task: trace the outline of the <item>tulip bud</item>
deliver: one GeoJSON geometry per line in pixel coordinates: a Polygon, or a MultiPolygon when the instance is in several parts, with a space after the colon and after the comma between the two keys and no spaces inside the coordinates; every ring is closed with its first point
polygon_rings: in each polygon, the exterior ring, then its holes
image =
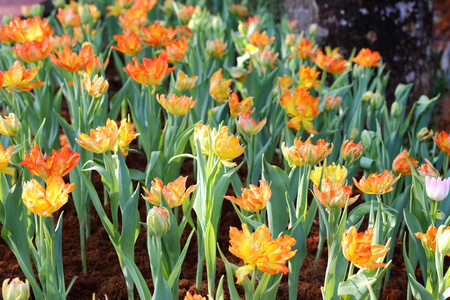
{"type": "Polygon", "coordinates": [[[11,14],[7,15],[3,15],[1,24],[4,25],[8,24],[13,20],[14,16],[11,14]]]}
{"type": "Polygon", "coordinates": [[[352,74],[353,78],[358,79],[363,77],[364,73],[364,67],[360,66],[356,64],[353,67],[353,72],[352,74]]]}
{"type": "Polygon", "coordinates": [[[0,115],[0,134],[8,136],[14,136],[19,132],[22,130],[22,126],[20,122],[14,113],[10,113],[9,115],[4,118],[0,115]]]}
{"type": "Polygon", "coordinates": [[[23,5],[20,7],[22,15],[24,18],[31,18],[32,16],[31,5],[23,5]]]}
{"type": "Polygon", "coordinates": [[[240,82],[245,83],[248,76],[248,73],[246,69],[241,67],[231,67],[229,71],[231,77],[236,80],[240,82]]]}
{"type": "Polygon", "coordinates": [[[149,235],[154,237],[161,238],[170,228],[169,211],[163,207],[158,207],[156,206],[149,210],[147,218],[147,231],[149,235]]]}
{"type": "Polygon", "coordinates": [[[309,26],[308,31],[308,32],[311,37],[315,37],[317,35],[318,29],[318,25],[315,23],[313,23],[309,26]]]}
{"type": "Polygon", "coordinates": [[[372,142],[375,136],[375,133],[372,131],[363,130],[361,134],[361,141],[364,148],[366,148],[370,149],[372,145],[372,142]]]}
{"type": "Polygon", "coordinates": [[[437,236],[439,252],[443,255],[450,253],[450,230],[449,228],[445,228],[443,227],[445,226],[441,225],[438,230],[437,235],[436,233],[437,236]]]}
{"type": "Polygon", "coordinates": [[[352,140],[357,140],[359,135],[359,131],[358,129],[353,127],[354,128],[351,128],[349,137],[351,141],[352,140]]]}
{"type": "Polygon", "coordinates": [[[368,102],[366,101],[370,101],[371,97],[372,99],[373,93],[374,92],[368,91],[364,93],[361,99],[361,101],[368,102]]]}
{"type": "Polygon", "coordinates": [[[30,295],[29,286],[28,280],[25,281],[25,283],[23,282],[18,278],[13,279],[9,284],[10,279],[9,278],[3,281],[2,290],[2,295],[4,300],[24,300],[29,299],[30,295]]]}
{"type": "Polygon", "coordinates": [[[383,97],[377,92],[373,94],[370,100],[370,104],[373,109],[377,110],[382,107],[383,101],[383,97]]]}
{"type": "Polygon", "coordinates": [[[52,3],[55,8],[57,8],[64,7],[66,3],[66,1],[64,0],[52,0],[52,3]]]}
{"type": "Polygon", "coordinates": [[[417,135],[417,138],[419,142],[420,143],[429,141],[434,134],[433,130],[429,130],[428,128],[424,127],[422,128],[421,128],[417,135]]]}
{"type": "Polygon", "coordinates": [[[33,17],[36,16],[41,16],[42,18],[44,11],[44,6],[40,4],[36,4],[31,6],[31,14],[33,17]]]}
{"type": "Polygon", "coordinates": [[[391,113],[392,117],[397,118],[399,118],[401,116],[403,109],[402,105],[397,102],[393,102],[391,108],[391,113]]]}
{"type": "Polygon", "coordinates": [[[402,95],[403,94],[407,91],[408,91],[408,85],[402,84],[398,84],[395,90],[394,94],[396,99],[400,98],[402,95]]]}
{"type": "Polygon", "coordinates": [[[328,111],[338,110],[342,102],[342,97],[336,96],[327,96],[325,100],[324,108],[327,112],[328,111]]]}

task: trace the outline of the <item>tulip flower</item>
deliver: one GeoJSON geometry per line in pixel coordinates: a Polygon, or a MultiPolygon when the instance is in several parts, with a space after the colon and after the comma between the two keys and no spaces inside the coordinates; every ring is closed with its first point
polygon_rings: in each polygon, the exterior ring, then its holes
{"type": "Polygon", "coordinates": [[[12,66],[8,70],[4,72],[3,77],[4,75],[3,82],[3,87],[9,92],[13,92],[19,89],[25,91],[29,91],[33,89],[42,87],[46,83],[37,80],[33,81],[32,80],[36,75],[39,69],[39,67],[29,70],[22,66],[19,60],[16,60],[12,66]]]}
{"type": "Polygon", "coordinates": [[[157,206],[161,206],[161,194],[168,204],[170,208],[176,207],[182,205],[187,198],[197,186],[193,185],[186,189],[186,183],[187,177],[180,176],[179,178],[174,181],[169,183],[165,187],[162,181],[158,178],[156,178],[151,182],[152,186],[150,189],[143,187],[145,192],[146,192],[147,196],[143,196],[144,199],[153,205],[157,206]]]}
{"type": "Polygon", "coordinates": [[[342,247],[345,258],[355,264],[356,266],[365,270],[372,270],[386,265],[386,263],[376,262],[382,257],[388,252],[389,248],[383,245],[373,245],[372,243],[374,227],[371,227],[363,233],[357,232],[356,228],[353,226],[343,233],[342,240],[342,247]]]}
{"type": "Polygon", "coordinates": [[[213,99],[219,102],[226,102],[229,97],[231,91],[230,86],[232,82],[231,78],[227,80],[223,78],[222,73],[222,68],[221,68],[213,74],[211,78],[210,84],[210,88],[209,92],[213,99]]]}
{"type": "Polygon", "coordinates": [[[176,35],[177,31],[172,28],[172,26],[166,28],[158,23],[160,22],[156,22],[147,27],[143,27],[141,28],[143,36],[143,43],[148,46],[152,46],[159,47],[165,46],[168,41],[173,40],[176,35]]]}
{"type": "Polygon", "coordinates": [[[59,22],[61,23],[62,27],[66,28],[68,27],[73,28],[80,25],[80,18],[78,14],[73,7],[69,7],[65,8],[58,8],[58,12],[56,16],[59,22]]]}
{"type": "Polygon", "coordinates": [[[65,184],[63,179],[56,174],[53,174],[48,180],[46,189],[36,179],[32,179],[24,184],[22,195],[22,199],[29,211],[44,217],[50,217],[53,213],[61,208],[68,200],[68,195],[75,188],[75,184],[65,184]]]}
{"type": "Polygon", "coordinates": [[[46,18],[41,20],[40,16],[36,16],[31,19],[22,19],[18,17],[14,17],[13,21],[9,22],[9,38],[18,43],[24,43],[27,41],[35,41],[42,42],[53,34],[53,31],[46,18]]]}
{"type": "Polygon", "coordinates": [[[100,127],[100,126],[95,129],[90,129],[90,135],[88,135],[80,132],[79,139],[75,139],[79,145],[89,151],[96,153],[100,153],[105,152],[109,150],[113,150],[118,142],[119,135],[118,130],[116,125],[108,122],[106,126],[100,127]]]}
{"type": "Polygon", "coordinates": [[[352,61],[363,67],[377,67],[379,66],[379,62],[381,58],[380,53],[376,51],[370,51],[372,50],[366,48],[362,48],[356,57],[354,57],[352,61]]]}
{"type": "Polygon", "coordinates": [[[52,51],[53,47],[49,39],[45,39],[45,40],[41,42],[35,41],[27,41],[23,44],[16,44],[13,50],[20,59],[25,62],[32,63],[44,60],[50,53],[52,51]]]}
{"type": "Polygon", "coordinates": [[[408,157],[408,152],[409,151],[405,150],[403,152],[398,155],[397,156],[394,160],[392,166],[393,171],[397,174],[406,175],[411,175],[411,164],[414,168],[418,165],[418,161],[417,161],[412,157],[408,157]]]}
{"type": "Polygon", "coordinates": [[[359,195],[353,197],[349,197],[352,195],[352,191],[351,186],[344,186],[343,184],[326,179],[322,179],[320,191],[316,184],[314,184],[313,189],[315,197],[320,201],[320,203],[330,210],[332,208],[343,208],[347,205],[351,205],[358,199],[359,195]]]}
{"type": "Polygon", "coordinates": [[[92,60],[96,55],[92,53],[92,49],[90,44],[84,44],[82,48],[78,54],[72,51],[68,45],[65,46],[61,52],[55,50],[56,55],[50,53],[50,61],[62,69],[74,73],[86,69],[88,62],[92,60]]]}
{"type": "Polygon", "coordinates": [[[159,84],[163,80],[166,75],[175,69],[175,67],[169,68],[168,63],[167,57],[161,54],[153,59],[143,58],[143,64],[140,64],[137,59],[133,57],[134,65],[130,62],[123,69],[131,78],[142,85],[155,86],[159,84]]]}
{"type": "Polygon", "coordinates": [[[124,54],[128,56],[134,56],[138,55],[141,51],[142,50],[142,46],[141,42],[142,38],[136,34],[132,32],[129,32],[129,33],[121,35],[114,35],[113,37],[116,42],[117,42],[117,46],[115,46],[111,47],[111,48],[123,53],[124,54]]]}
{"type": "Polygon", "coordinates": [[[182,5],[178,12],[177,11],[177,16],[182,25],[187,25],[192,17],[196,9],[196,7],[191,5],[182,5]]]}
{"type": "Polygon", "coordinates": [[[198,76],[196,76],[188,77],[183,71],[179,70],[177,74],[177,80],[175,86],[176,89],[183,93],[188,91],[195,87],[198,76]]]}
{"type": "Polygon", "coordinates": [[[439,175],[439,173],[437,169],[435,168],[434,167],[428,159],[425,159],[425,163],[423,164],[418,168],[417,167],[417,171],[421,176],[438,177],[439,175]]]}
{"type": "Polygon", "coordinates": [[[192,97],[182,96],[178,96],[175,94],[170,94],[168,100],[163,93],[162,95],[157,94],[156,98],[159,103],[160,103],[162,107],[170,113],[177,116],[181,116],[185,115],[188,111],[190,109],[194,108],[195,104],[196,104],[197,100],[192,100],[192,97]]]}
{"type": "Polygon", "coordinates": [[[102,95],[106,93],[109,87],[109,85],[108,81],[103,78],[103,76],[94,75],[96,76],[91,80],[91,78],[89,74],[88,73],[84,73],[82,81],[83,87],[83,89],[87,91],[92,97],[97,98],[101,97],[102,95]]]}
{"type": "Polygon", "coordinates": [[[155,206],[149,210],[147,217],[147,230],[149,235],[154,237],[161,238],[170,228],[169,212],[166,208],[162,207],[157,207],[155,206]]]}
{"type": "Polygon", "coordinates": [[[229,99],[230,113],[232,117],[237,117],[241,115],[242,114],[250,114],[255,110],[250,110],[252,103],[252,101],[253,97],[249,97],[241,100],[239,102],[239,98],[235,92],[231,93],[229,99]]]}
{"type": "Polygon", "coordinates": [[[275,37],[271,37],[269,38],[266,32],[259,33],[258,31],[254,31],[253,33],[249,35],[249,42],[260,49],[264,49],[275,41],[275,37]]]}
{"type": "Polygon", "coordinates": [[[226,51],[227,45],[226,43],[223,43],[223,39],[218,39],[220,40],[213,40],[215,41],[207,40],[206,43],[206,55],[207,57],[211,57],[212,56],[217,58],[223,56],[228,52],[226,51]]]}
{"type": "MultiPolygon", "coordinates": [[[[198,141],[199,142],[201,151],[203,155],[209,155],[210,139],[210,138],[211,128],[207,125],[199,124],[199,123],[195,125],[193,137],[193,143],[195,147],[198,141]]],[[[215,134],[217,134],[217,131],[215,131],[215,134]]],[[[212,137],[211,137],[212,140],[214,138],[212,137]]],[[[228,130],[227,127],[226,130],[228,130]]]]}
{"type": "Polygon", "coordinates": [[[290,88],[293,84],[293,79],[288,75],[284,75],[286,76],[280,77],[278,79],[277,86],[275,87],[276,89],[277,94],[279,88],[280,92],[279,94],[284,95],[282,94],[290,93],[290,88]]]}
{"type": "Polygon", "coordinates": [[[166,49],[161,49],[161,54],[166,56],[169,63],[182,62],[184,61],[188,48],[188,44],[186,39],[183,37],[173,40],[167,41],[165,47],[166,45],[166,49]]]}
{"type": "Polygon", "coordinates": [[[249,274],[256,268],[263,272],[271,274],[276,274],[280,273],[287,274],[289,270],[285,263],[294,256],[297,250],[291,252],[291,247],[295,245],[296,240],[289,236],[279,237],[273,240],[270,232],[266,225],[262,225],[256,229],[254,233],[251,234],[246,224],[242,224],[242,232],[234,227],[230,227],[230,244],[229,251],[236,256],[242,259],[246,264],[238,268],[235,272],[237,279],[237,284],[241,283],[245,278],[249,274]]]}
{"type": "Polygon", "coordinates": [[[49,39],[52,45],[53,49],[55,49],[59,51],[63,50],[65,46],[73,47],[76,45],[77,41],[76,39],[67,34],[64,34],[60,36],[51,36],[49,39]]]}
{"type": "Polygon", "coordinates": [[[236,163],[230,161],[239,156],[244,152],[245,147],[240,145],[240,138],[233,135],[229,136],[228,133],[228,129],[225,125],[221,131],[213,138],[213,147],[214,153],[221,161],[224,165],[231,168],[236,166],[236,163]]]}
{"type": "Polygon", "coordinates": [[[311,53],[309,55],[312,61],[321,69],[327,72],[328,73],[337,74],[341,73],[346,70],[348,65],[347,61],[342,59],[341,56],[331,54],[325,55],[322,50],[318,49],[317,49],[315,55],[311,53]]]}
{"type": "Polygon", "coordinates": [[[224,198],[234,202],[245,210],[251,212],[256,212],[261,210],[265,208],[272,194],[272,192],[268,184],[264,180],[260,180],[260,187],[254,185],[250,185],[248,189],[241,188],[242,196],[237,198],[232,196],[224,196],[224,198]]]}
{"type": "Polygon", "coordinates": [[[257,124],[256,120],[251,117],[247,114],[241,114],[238,119],[238,123],[243,130],[248,134],[251,135],[255,135],[260,132],[266,123],[267,122],[267,118],[265,118],[258,123],[257,124]]]}
{"type": "Polygon", "coordinates": [[[118,129],[117,127],[117,123],[116,122],[109,119],[107,121],[107,127],[110,123],[112,127],[113,125],[117,128],[118,135],[118,142],[114,147],[112,151],[117,152],[119,148],[124,156],[128,155],[129,147],[130,143],[138,136],[139,136],[139,133],[136,133],[133,129],[132,131],[131,126],[128,122],[127,119],[122,119],[121,122],[120,126],[118,129]]]}
{"type": "Polygon", "coordinates": [[[0,144],[0,172],[12,176],[14,173],[15,169],[11,167],[8,167],[8,165],[10,161],[14,147],[14,145],[9,146],[6,150],[5,150],[2,144],[0,144]]]}
{"type": "Polygon", "coordinates": [[[2,296],[4,300],[26,300],[30,298],[30,287],[28,281],[23,282],[18,278],[13,279],[10,283],[10,278],[3,280],[2,289],[2,296]]]}
{"type": "Polygon", "coordinates": [[[363,193],[380,195],[392,191],[393,189],[392,185],[401,177],[399,176],[394,178],[394,174],[390,174],[388,170],[386,170],[380,174],[376,173],[370,174],[366,180],[366,175],[363,176],[359,182],[354,178],[353,178],[355,186],[360,189],[363,193]]]}
{"type": "Polygon", "coordinates": [[[432,137],[435,142],[437,145],[441,150],[442,151],[448,155],[450,155],[450,136],[447,132],[443,131],[439,131],[441,132],[436,132],[436,137],[432,137]]]}
{"type": "Polygon", "coordinates": [[[43,155],[40,150],[38,145],[35,143],[31,149],[29,155],[25,150],[25,159],[18,165],[28,167],[30,173],[37,176],[42,177],[46,183],[51,176],[56,174],[60,177],[67,175],[79,162],[80,158],[80,154],[77,152],[73,152],[67,147],[62,147],[60,151],[52,150],[52,156],[47,157],[46,153],[43,155]]]}
{"type": "Polygon", "coordinates": [[[325,98],[324,109],[327,111],[332,111],[337,110],[340,108],[342,101],[342,97],[336,96],[328,96],[325,98]]]}
{"type": "Polygon", "coordinates": [[[345,140],[343,144],[341,150],[341,155],[345,161],[349,164],[351,164],[359,160],[362,155],[363,148],[361,142],[356,143],[352,140],[345,140]]]}
{"type": "MultiPolygon", "coordinates": [[[[446,235],[447,237],[450,232],[450,227],[443,227],[443,226],[438,229],[432,225],[430,225],[426,233],[417,232],[414,234],[416,238],[420,239],[424,248],[425,249],[434,252],[436,252],[436,242],[439,238],[441,236],[445,233],[445,237],[446,235]]],[[[450,254],[446,253],[442,253],[448,255],[446,256],[450,256],[450,254]]],[[[438,241],[441,242],[445,242],[442,240],[438,241]]],[[[447,244],[448,241],[443,245],[447,244]]]]}
{"type": "Polygon", "coordinates": [[[319,76],[321,72],[316,70],[316,68],[303,65],[302,64],[298,73],[299,75],[299,84],[298,86],[302,88],[319,88],[320,82],[320,80],[318,80],[318,76],[319,76]]]}
{"type": "Polygon", "coordinates": [[[308,58],[309,53],[312,53],[313,47],[313,42],[308,40],[305,38],[303,38],[301,42],[298,44],[297,49],[297,55],[299,59],[304,59],[308,58]]]}
{"type": "Polygon", "coordinates": [[[22,126],[20,122],[14,113],[10,113],[8,116],[4,117],[0,116],[0,134],[12,137],[22,130],[22,126]]]}
{"type": "Polygon", "coordinates": [[[325,163],[323,167],[316,166],[312,172],[310,178],[313,183],[318,186],[320,182],[321,178],[322,179],[330,180],[333,183],[338,183],[343,185],[345,183],[347,176],[347,170],[344,166],[336,165],[333,161],[332,165],[328,165],[325,163]]]}
{"type": "Polygon", "coordinates": [[[425,184],[426,192],[429,198],[435,201],[441,201],[445,199],[449,193],[450,187],[450,178],[447,178],[443,180],[439,177],[437,178],[425,176],[425,184]]]}
{"type": "Polygon", "coordinates": [[[198,294],[194,293],[195,294],[190,294],[189,291],[188,291],[184,299],[185,300],[206,300],[206,298],[198,294]]]}
{"type": "Polygon", "coordinates": [[[281,147],[284,156],[287,161],[291,167],[307,165],[313,165],[325,159],[331,152],[333,148],[333,144],[329,149],[330,144],[321,139],[314,146],[311,142],[311,136],[305,142],[301,142],[301,138],[296,138],[294,141],[294,145],[290,147],[286,147],[283,142],[281,147]]]}

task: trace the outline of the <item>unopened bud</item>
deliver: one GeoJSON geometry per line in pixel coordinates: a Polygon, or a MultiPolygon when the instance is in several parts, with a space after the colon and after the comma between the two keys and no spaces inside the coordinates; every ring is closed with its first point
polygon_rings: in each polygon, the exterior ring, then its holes
{"type": "Polygon", "coordinates": [[[402,105],[397,102],[393,102],[391,108],[391,115],[395,118],[399,118],[401,115],[404,109],[403,109],[402,105]]]}
{"type": "Polygon", "coordinates": [[[363,130],[361,134],[361,141],[364,148],[366,148],[370,149],[372,145],[372,142],[375,136],[375,134],[373,131],[363,130]]]}
{"type": "Polygon", "coordinates": [[[383,97],[377,92],[373,94],[370,100],[370,104],[372,108],[376,110],[380,109],[383,103],[383,97]]]}
{"type": "Polygon", "coordinates": [[[28,279],[24,282],[26,283],[22,282],[19,278],[12,279],[11,283],[9,278],[3,281],[2,290],[2,295],[4,300],[25,300],[29,299],[30,295],[28,279]]]}
{"type": "Polygon", "coordinates": [[[23,5],[19,8],[21,9],[21,13],[24,18],[31,18],[32,16],[31,5],[23,5]]]}
{"type": "Polygon", "coordinates": [[[156,207],[156,206],[149,210],[147,218],[147,231],[149,235],[154,237],[161,238],[170,228],[169,212],[166,208],[162,207],[156,207]]]}
{"type": "Polygon", "coordinates": [[[373,96],[373,92],[369,91],[368,91],[364,93],[361,99],[361,101],[366,101],[366,102],[371,100],[372,96],[373,96]]]}
{"type": "Polygon", "coordinates": [[[40,4],[35,4],[31,6],[31,13],[32,17],[37,16],[41,16],[42,18],[44,11],[44,6],[40,4]]]}
{"type": "Polygon", "coordinates": [[[64,0],[52,0],[52,3],[55,8],[65,7],[64,6],[66,5],[66,1],[64,0]]]}
{"type": "Polygon", "coordinates": [[[310,25],[308,29],[308,32],[311,37],[315,37],[317,35],[318,29],[318,25],[315,23],[314,23],[310,25]]]}
{"type": "Polygon", "coordinates": [[[338,110],[342,102],[342,97],[336,96],[327,96],[325,100],[325,102],[324,107],[326,111],[329,111],[338,110]]]}
{"type": "Polygon", "coordinates": [[[442,255],[446,255],[446,254],[450,253],[450,228],[445,228],[443,227],[445,226],[441,225],[438,230],[437,236],[438,242],[438,246],[439,250],[442,255]]]}
{"type": "Polygon", "coordinates": [[[350,137],[349,135],[350,140],[357,140],[359,135],[359,130],[357,128],[353,127],[352,129],[351,127],[350,133],[350,137]]]}
{"type": "Polygon", "coordinates": [[[417,135],[417,138],[420,143],[429,141],[434,134],[433,130],[429,130],[428,128],[424,127],[422,128],[421,128],[417,135]]]}
{"type": "Polygon", "coordinates": [[[4,25],[8,24],[13,20],[14,16],[10,14],[8,15],[3,15],[1,24],[4,25]]]}
{"type": "Polygon", "coordinates": [[[353,68],[352,74],[353,78],[358,79],[362,77],[363,77],[364,73],[364,67],[357,65],[359,64],[355,64],[354,63],[353,68]]]}
{"type": "Polygon", "coordinates": [[[245,83],[248,76],[248,74],[247,69],[246,69],[242,67],[231,67],[229,71],[231,77],[237,81],[242,82],[240,83],[245,83]]]}

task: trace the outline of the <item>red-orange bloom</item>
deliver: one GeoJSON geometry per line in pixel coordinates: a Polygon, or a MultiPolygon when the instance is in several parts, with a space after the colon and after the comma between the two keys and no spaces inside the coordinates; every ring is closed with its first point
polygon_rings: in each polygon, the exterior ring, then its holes
{"type": "Polygon", "coordinates": [[[211,78],[210,84],[210,88],[209,92],[213,99],[219,102],[226,102],[229,97],[231,91],[230,86],[232,82],[231,78],[227,80],[223,78],[222,73],[222,68],[221,68],[213,74],[211,78]]]}
{"type": "Polygon", "coordinates": [[[242,259],[247,264],[238,268],[235,272],[237,280],[237,284],[241,283],[245,278],[249,274],[256,268],[263,272],[271,274],[276,274],[280,273],[287,274],[289,270],[285,263],[294,256],[297,250],[291,252],[291,247],[296,244],[296,240],[289,236],[279,237],[273,240],[269,229],[264,225],[257,228],[254,233],[251,234],[246,224],[242,224],[242,232],[234,227],[230,227],[230,244],[229,251],[236,256],[242,259]]]}
{"type": "Polygon", "coordinates": [[[332,54],[326,55],[319,49],[318,48],[315,55],[310,53],[309,55],[312,60],[318,67],[327,72],[330,73],[334,74],[341,73],[347,69],[347,61],[342,59],[339,55],[332,54]]]}
{"type": "Polygon", "coordinates": [[[160,22],[156,22],[147,27],[141,27],[142,34],[144,35],[143,39],[143,43],[148,46],[162,47],[169,41],[174,39],[177,33],[177,31],[171,27],[166,28],[159,23],[160,22]]]}
{"type": "Polygon", "coordinates": [[[143,196],[144,199],[150,203],[156,206],[161,206],[161,194],[168,204],[170,208],[176,207],[182,205],[195,188],[197,185],[193,185],[186,189],[186,185],[187,177],[180,176],[179,178],[174,181],[169,183],[165,187],[162,181],[158,178],[156,178],[151,182],[152,186],[150,190],[144,186],[144,190],[148,196],[143,196]]]}
{"type": "Polygon", "coordinates": [[[133,57],[134,65],[130,62],[123,69],[131,78],[142,85],[155,86],[159,84],[163,80],[166,75],[175,69],[175,67],[169,68],[167,57],[164,55],[160,55],[152,59],[144,58],[143,60],[143,64],[140,64],[136,58],[133,57]]]}
{"type": "Polygon", "coordinates": [[[394,160],[392,165],[392,169],[396,174],[407,175],[411,175],[411,164],[414,168],[418,165],[418,161],[416,161],[413,157],[409,157],[408,155],[408,151],[404,150],[402,153],[398,154],[396,158],[394,160]]]}
{"type": "Polygon", "coordinates": [[[379,66],[379,62],[381,58],[380,53],[376,51],[370,51],[372,50],[366,48],[362,48],[356,57],[354,57],[352,61],[363,67],[377,67],[379,66]]]}
{"type": "Polygon", "coordinates": [[[188,49],[188,45],[187,40],[183,37],[174,40],[168,41],[166,43],[166,49],[161,49],[161,54],[163,54],[167,56],[167,60],[169,63],[182,62],[184,59],[186,55],[188,49]]]}
{"type": "MultiPolygon", "coordinates": [[[[423,248],[428,249],[434,252],[436,252],[436,243],[438,231],[439,229],[435,227],[432,225],[430,225],[426,233],[416,232],[415,235],[416,238],[421,239],[423,248]]],[[[442,227],[442,231],[441,235],[444,231],[446,231],[450,230],[450,227],[442,227]]],[[[446,254],[446,256],[450,256],[450,252],[449,254],[446,254]]]]}
{"type": "Polygon", "coordinates": [[[237,117],[241,115],[242,114],[250,114],[255,110],[250,110],[252,103],[252,101],[253,97],[249,97],[241,100],[239,102],[239,98],[236,93],[235,94],[234,92],[230,94],[229,100],[230,112],[232,117],[237,117]]]}
{"type": "Polygon", "coordinates": [[[287,123],[289,127],[294,129],[299,130],[303,127],[307,132],[313,134],[317,134],[317,131],[314,127],[312,122],[319,114],[319,97],[314,98],[314,97],[310,95],[309,90],[305,88],[298,87],[293,90],[292,96],[290,93],[283,94],[281,97],[280,104],[287,113],[291,118],[287,123]]]}
{"type": "Polygon", "coordinates": [[[73,152],[67,147],[62,147],[60,151],[52,150],[52,156],[47,157],[47,153],[43,155],[39,148],[39,147],[36,143],[31,149],[29,155],[25,150],[25,159],[18,165],[28,167],[30,173],[37,176],[42,177],[46,183],[50,177],[55,174],[62,177],[68,174],[78,163],[80,159],[80,154],[77,152],[73,152]]]}
{"type": "Polygon", "coordinates": [[[329,149],[330,144],[326,142],[322,139],[318,140],[316,145],[311,144],[311,136],[304,142],[302,142],[301,138],[296,138],[294,141],[294,145],[290,147],[286,147],[283,142],[282,147],[282,151],[285,158],[291,167],[302,166],[306,164],[313,165],[325,159],[331,152],[333,148],[333,144],[329,149]]]}
{"type": "Polygon", "coordinates": [[[192,100],[192,98],[187,96],[178,96],[175,94],[170,94],[169,99],[166,98],[164,94],[161,95],[157,94],[157,100],[165,110],[174,115],[179,116],[185,115],[188,111],[190,109],[194,108],[195,104],[196,104],[197,100],[192,100]]]}
{"type": "Polygon", "coordinates": [[[129,33],[121,35],[114,35],[113,37],[115,41],[116,39],[117,44],[117,48],[116,46],[111,47],[111,48],[121,52],[128,56],[135,56],[140,53],[142,49],[141,38],[141,37],[137,35],[132,32],[129,32],[129,33]]]}
{"type": "Polygon", "coordinates": [[[61,23],[62,27],[70,27],[72,28],[80,25],[80,18],[74,7],[68,7],[64,8],[58,8],[58,12],[56,16],[60,23],[61,23]]]}
{"type": "Polygon", "coordinates": [[[227,48],[227,44],[225,43],[223,43],[223,39],[219,39],[214,41],[208,40],[206,42],[206,54],[208,57],[212,56],[218,58],[216,57],[221,57],[225,55],[227,53],[226,48],[227,48]]]}
{"type": "Polygon", "coordinates": [[[36,75],[39,69],[39,67],[29,70],[22,66],[19,60],[16,60],[13,65],[9,69],[9,70],[4,72],[3,77],[3,86],[7,91],[11,92],[15,91],[19,89],[26,91],[30,91],[32,89],[41,87],[46,83],[37,80],[33,81],[32,80],[36,75]]]}
{"type": "Polygon", "coordinates": [[[301,42],[298,45],[297,51],[298,55],[298,58],[302,59],[306,59],[308,56],[310,52],[311,54],[313,47],[313,42],[308,40],[305,38],[303,38],[301,42]]]}
{"type": "Polygon", "coordinates": [[[72,51],[67,44],[61,52],[55,49],[56,57],[54,54],[50,54],[50,59],[52,63],[64,70],[71,72],[77,72],[86,69],[88,63],[94,60],[95,56],[92,52],[92,48],[90,44],[86,44],[81,48],[79,54],[72,51]]]}
{"type": "Polygon", "coordinates": [[[31,19],[25,19],[23,20],[16,16],[9,24],[8,32],[9,38],[19,43],[24,43],[27,41],[37,41],[41,42],[48,38],[53,32],[48,22],[45,18],[41,20],[40,16],[37,16],[31,19]]]}
{"type": "Polygon", "coordinates": [[[320,203],[329,209],[334,208],[343,208],[347,205],[351,205],[358,199],[359,195],[353,197],[349,197],[352,195],[352,190],[351,186],[345,186],[339,182],[334,183],[330,180],[322,179],[320,191],[315,183],[313,188],[315,197],[320,201],[320,203]]]}
{"type": "Polygon", "coordinates": [[[378,262],[376,261],[382,257],[388,252],[389,248],[383,245],[373,245],[373,227],[367,229],[364,234],[356,231],[358,230],[353,226],[343,233],[342,240],[342,247],[344,256],[358,267],[367,270],[372,270],[376,268],[383,267],[387,264],[378,262]]]}
{"type": "Polygon", "coordinates": [[[260,49],[264,49],[269,45],[273,43],[275,39],[275,37],[271,37],[269,38],[266,32],[259,33],[258,31],[254,31],[253,33],[249,35],[249,40],[251,44],[259,48],[260,49]]]}
{"type": "Polygon", "coordinates": [[[356,143],[352,140],[345,140],[343,144],[341,150],[341,155],[343,159],[347,161],[348,164],[352,164],[352,163],[357,161],[362,155],[363,148],[361,142],[356,143]]]}
{"type": "Polygon", "coordinates": [[[441,132],[436,132],[436,137],[432,137],[435,142],[440,149],[448,155],[450,155],[450,136],[447,132],[443,131],[439,131],[441,132]]]}
{"type": "Polygon", "coordinates": [[[45,39],[43,42],[33,41],[27,41],[23,44],[16,44],[13,49],[17,56],[23,61],[30,63],[32,63],[43,60],[47,57],[52,50],[52,45],[49,41],[49,39],[45,39]]]}
{"type": "Polygon", "coordinates": [[[278,93],[278,87],[280,91],[279,93],[282,95],[290,92],[290,88],[293,84],[293,79],[288,75],[284,75],[286,76],[280,77],[278,79],[277,87],[277,91],[278,93]]]}
{"type": "Polygon", "coordinates": [[[100,126],[95,129],[91,129],[89,135],[82,133],[79,134],[79,139],[75,139],[78,144],[87,150],[96,153],[100,153],[105,152],[109,150],[114,150],[118,143],[119,135],[117,127],[115,123],[107,121],[106,126],[100,127],[100,126]]]}
{"type": "Polygon", "coordinates": [[[366,175],[363,176],[359,182],[354,178],[353,179],[355,186],[360,189],[363,193],[370,194],[375,194],[379,195],[384,194],[393,190],[392,185],[401,177],[399,176],[394,178],[394,174],[390,174],[388,170],[386,170],[380,174],[376,173],[370,174],[366,180],[366,175]]]}
{"type": "Polygon", "coordinates": [[[254,185],[250,185],[248,189],[241,188],[242,195],[237,198],[232,196],[224,196],[224,198],[234,202],[245,210],[251,212],[256,212],[261,210],[265,208],[272,194],[272,192],[268,184],[264,180],[260,180],[260,187],[254,185]]]}
{"type": "Polygon", "coordinates": [[[319,87],[320,83],[321,82],[317,80],[321,72],[316,70],[316,68],[306,67],[303,64],[300,68],[299,72],[299,76],[300,80],[299,87],[312,88],[312,87],[317,88],[319,87]]]}

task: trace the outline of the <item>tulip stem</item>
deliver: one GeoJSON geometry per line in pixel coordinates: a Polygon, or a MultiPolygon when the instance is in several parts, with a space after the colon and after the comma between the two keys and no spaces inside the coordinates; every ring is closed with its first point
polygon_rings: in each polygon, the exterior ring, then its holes
{"type": "Polygon", "coordinates": [[[39,250],[41,261],[41,266],[43,265],[45,258],[45,256],[43,252],[44,246],[44,230],[43,225],[44,227],[43,218],[45,217],[41,216],[38,216],[39,220],[39,250]]]}

